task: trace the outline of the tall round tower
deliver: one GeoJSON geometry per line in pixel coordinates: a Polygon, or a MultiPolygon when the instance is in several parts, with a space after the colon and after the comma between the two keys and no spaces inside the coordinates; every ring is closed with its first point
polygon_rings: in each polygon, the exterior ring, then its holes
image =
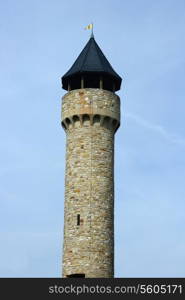
{"type": "Polygon", "coordinates": [[[120,99],[114,92],[120,89],[121,81],[121,77],[115,72],[92,36],[69,71],[62,78],[63,88],[68,91],[64,96],[62,100],[62,125],[67,135],[66,148],[65,200],[64,223],[63,271],[63,277],[87,277],[91,278],[104,277],[114,277],[114,135],[120,124],[120,99]]]}

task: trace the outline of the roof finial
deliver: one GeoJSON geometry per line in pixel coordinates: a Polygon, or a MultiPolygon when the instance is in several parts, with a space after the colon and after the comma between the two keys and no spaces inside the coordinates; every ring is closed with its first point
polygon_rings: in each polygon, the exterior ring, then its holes
{"type": "Polygon", "coordinates": [[[91,34],[91,38],[94,38],[93,27],[93,22],[91,23],[92,25],[91,34]]]}
{"type": "Polygon", "coordinates": [[[86,26],[85,29],[91,29],[91,38],[94,38],[93,27],[93,21],[92,23],[86,26]]]}

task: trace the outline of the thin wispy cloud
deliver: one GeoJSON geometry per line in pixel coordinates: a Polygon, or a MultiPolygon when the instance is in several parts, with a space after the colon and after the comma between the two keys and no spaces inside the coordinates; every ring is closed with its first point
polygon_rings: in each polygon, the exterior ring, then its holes
{"type": "Polygon", "coordinates": [[[126,114],[125,112],[125,118],[133,121],[139,125],[146,128],[147,129],[153,131],[157,133],[169,142],[183,146],[185,146],[185,138],[175,135],[177,134],[172,134],[166,130],[163,126],[152,123],[147,120],[146,120],[135,114],[127,112],[126,114]]]}

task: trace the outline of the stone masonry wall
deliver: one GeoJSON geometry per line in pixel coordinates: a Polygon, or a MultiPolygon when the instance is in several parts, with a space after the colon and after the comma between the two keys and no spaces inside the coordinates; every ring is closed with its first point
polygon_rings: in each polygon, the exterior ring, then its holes
{"type": "Polygon", "coordinates": [[[71,91],[63,96],[62,111],[62,124],[66,132],[67,139],[66,150],[66,166],[65,189],[64,234],[63,261],[63,278],[73,274],[85,274],[85,277],[114,277],[114,134],[119,125],[120,115],[120,101],[117,95],[109,91],[97,89],[80,89],[71,91]]]}

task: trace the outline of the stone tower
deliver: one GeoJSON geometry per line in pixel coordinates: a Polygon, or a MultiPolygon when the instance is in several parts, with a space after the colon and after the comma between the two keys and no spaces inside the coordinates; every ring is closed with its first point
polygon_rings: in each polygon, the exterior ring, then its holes
{"type": "Polygon", "coordinates": [[[63,277],[86,277],[93,278],[102,277],[106,278],[110,277],[114,277],[114,135],[120,124],[120,99],[115,93],[120,87],[122,79],[113,69],[96,42],[92,35],[90,39],[68,72],[62,78],[63,89],[68,90],[62,99],[62,125],[67,135],[66,148],[65,198],[64,226],[63,269],[63,277]]]}

